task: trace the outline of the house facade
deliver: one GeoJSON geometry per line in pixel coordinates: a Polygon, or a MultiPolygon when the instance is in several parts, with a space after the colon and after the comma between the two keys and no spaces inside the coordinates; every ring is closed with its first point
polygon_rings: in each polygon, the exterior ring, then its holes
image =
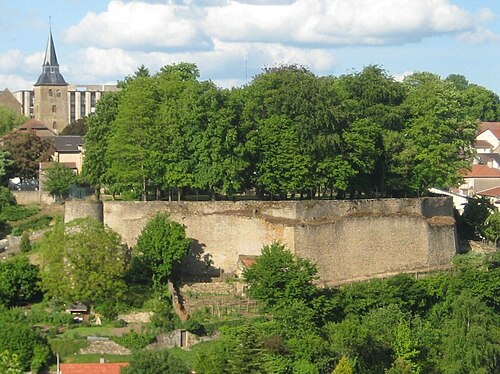
{"type": "Polygon", "coordinates": [[[475,140],[474,147],[476,152],[471,169],[467,171],[464,175],[463,183],[458,187],[459,193],[466,196],[471,196],[478,195],[490,197],[494,203],[500,206],[500,199],[497,198],[500,196],[500,122],[480,122],[479,129],[475,140]]]}

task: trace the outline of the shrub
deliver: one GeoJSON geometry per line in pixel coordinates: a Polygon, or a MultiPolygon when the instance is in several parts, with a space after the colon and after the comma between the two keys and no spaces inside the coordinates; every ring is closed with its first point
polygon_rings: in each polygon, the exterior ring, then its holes
{"type": "Polygon", "coordinates": [[[35,206],[10,205],[9,205],[2,208],[0,215],[0,219],[13,222],[22,220],[32,216],[39,212],[39,208],[35,206]]]}
{"type": "Polygon", "coordinates": [[[25,231],[22,236],[20,244],[20,248],[21,252],[26,253],[31,251],[32,250],[31,243],[29,237],[29,233],[25,231]]]}
{"type": "Polygon", "coordinates": [[[118,344],[130,349],[136,350],[144,348],[148,345],[156,340],[154,334],[139,334],[135,331],[131,331],[131,332],[122,336],[112,337],[112,340],[118,344]]]}
{"type": "Polygon", "coordinates": [[[21,224],[12,229],[12,235],[17,236],[21,236],[24,231],[29,230],[37,230],[48,227],[52,220],[52,217],[47,215],[42,215],[44,216],[37,217],[21,224]]]}

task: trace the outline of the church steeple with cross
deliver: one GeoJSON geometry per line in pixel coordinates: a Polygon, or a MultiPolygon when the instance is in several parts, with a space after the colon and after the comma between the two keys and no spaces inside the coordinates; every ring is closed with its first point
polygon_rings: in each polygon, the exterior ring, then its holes
{"type": "Polygon", "coordinates": [[[68,85],[59,70],[59,65],[56,54],[51,28],[49,29],[49,35],[42,67],[42,72],[34,86],[34,115],[36,119],[43,123],[57,134],[68,125],[68,98],[67,87],[68,85]]]}

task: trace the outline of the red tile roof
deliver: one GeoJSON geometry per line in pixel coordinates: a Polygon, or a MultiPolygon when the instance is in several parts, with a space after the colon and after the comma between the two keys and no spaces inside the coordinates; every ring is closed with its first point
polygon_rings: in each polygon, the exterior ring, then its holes
{"type": "Polygon", "coordinates": [[[242,265],[247,268],[253,265],[255,262],[258,256],[252,255],[239,255],[238,258],[242,265]]]}
{"type": "Polygon", "coordinates": [[[478,195],[489,196],[496,197],[500,196],[500,186],[499,186],[485,190],[477,192],[478,195]]]}
{"type": "Polygon", "coordinates": [[[483,164],[474,164],[476,165],[472,165],[472,169],[466,173],[465,178],[500,178],[500,169],[495,169],[483,164]]]}
{"type": "Polygon", "coordinates": [[[500,122],[481,122],[479,126],[479,128],[478,135],[488,130],[490,130],[499,140],[500,138],[500,122]]]}
{"type": "Polygon", "coordinates": [[[127,363],[88,363],[86,364],[60,364],[61,374],[120,374],[120,368],[130,365],[127,363]]]}

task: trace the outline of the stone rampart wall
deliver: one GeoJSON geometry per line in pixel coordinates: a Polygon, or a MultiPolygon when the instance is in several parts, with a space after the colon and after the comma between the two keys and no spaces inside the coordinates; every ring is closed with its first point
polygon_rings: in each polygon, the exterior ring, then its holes
{"type": "MultiPolygon", "coordinates": [[[[286,244],[293,252],[314,262],[318,267],[321,281],[327,284],[336,284],[348,281],[364,279],[406,271],[426,271],[447,265],[456,251],[456,244],[452,200],[448,198],[422,198],[418,199],[390,199],[347,201],[215,202],[103,202],[102,216],[105,223],[121,235],[125,243],[133,247],[145,223],[159,211],[169,211],[173,220],[186,225],[187,235],[193,239],[191,253],[184,261],[183,269],[190,274],[216,274],[235,271],[239,254],[258,255],[263,245],[278,241],[286,244]]],[[[95,204],[90,207],[81,202],[66,202],[65,222],[78,217],[88,215],[99,218],[99,210],[95,204]]]]}

